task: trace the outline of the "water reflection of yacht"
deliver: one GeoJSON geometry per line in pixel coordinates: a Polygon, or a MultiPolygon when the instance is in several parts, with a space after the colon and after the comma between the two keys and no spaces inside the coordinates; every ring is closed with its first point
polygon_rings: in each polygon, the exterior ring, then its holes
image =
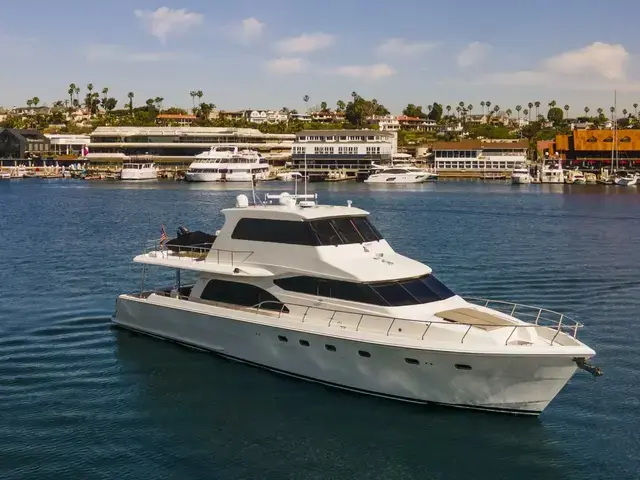
{"type": "Polygon", "coordinates": [[[119,326],[213,352],[222,356],[280,373],[357,392],[416,403],[436,403],[459,407],[537,415],[548,405],[579,367],[595,371],[586,361],[596,353],[575,337],[580,325],[553,311],[513,303],[460,297],[438,280],[428,266],[395,252],[370,221],[368,212],[352,206],[318,206],[316,195],[276,195],[266,195],[264,201],[250,207],[247,196],[238,195],[235,207],[223,210],[225,225],[215,235],[183,231],[169,242],[155,241],[133,261],[142,265],[169,268],[177,272],[174,287],[146,290],[143,279],[140,292],[118,296],[113,321],[119,326]],[[180,273],[183,269],[199,275],[195,283],[181,284],[180,273]]]}

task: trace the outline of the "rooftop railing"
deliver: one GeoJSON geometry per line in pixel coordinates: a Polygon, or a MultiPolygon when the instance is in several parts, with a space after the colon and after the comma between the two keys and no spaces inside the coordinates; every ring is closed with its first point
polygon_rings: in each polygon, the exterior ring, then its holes
{"type": "Polygon", "coordinates": [[[163,258],[182,258],[203,261],[209,257],[208,261],[216,264],[225,265],[237,266],[245,262],[255,252],[251,251],[226,250],[222,249],[212,248],[212,244],[201,244],[184,246],[176,245],[168,245],[160,239],[154,239],[146,242],[143,251],[143,255],[159,255],[163,258]]]}

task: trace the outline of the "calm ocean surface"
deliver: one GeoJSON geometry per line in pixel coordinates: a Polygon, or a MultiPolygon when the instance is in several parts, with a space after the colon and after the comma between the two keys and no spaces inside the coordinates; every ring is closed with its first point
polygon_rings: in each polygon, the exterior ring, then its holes
{"type": "MultiPolygon", "coordinates": [[[[147,238],[157,238],[162,222],[171,236],[178,224],[211,232],[221,225],[220,208],[231,206],[244,187],[163,182],[143,185],[66,180],[0,181],[0,479],[493,479],[640,479],[640,322],[640,195],[636,187],[511,185],[452,181],[407,188],[347,183],[309,185],[325,203],[345,204],[349,198],[357,206],[371,211],[374,222],[397,250],[428,263],[442,280],[459,293],[500,298],[557,309],[587,324],[580,337],[597,351],[596,363],[606,374],[597,379],[580,371],[538,419],[411,405],[347,393],[277,375],[171,344],[111,328],[109,320],[117,294],[139,288],[139,269],[130,263],[147,238]]],[[[261,191],[285,189],[272,183],[261,186],[261,191]]]]}

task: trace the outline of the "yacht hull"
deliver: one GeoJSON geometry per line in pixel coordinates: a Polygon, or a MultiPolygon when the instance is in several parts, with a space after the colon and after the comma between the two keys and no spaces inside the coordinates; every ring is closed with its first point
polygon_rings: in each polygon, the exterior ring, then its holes
{"type": "Polygon", "coordinates": [[[404,347],[328,335],[274,324],[278,322],[277,312],[271,317],[230,309],[229,317],[216,316],[182,308],[178,299],[171,299],[162,305],[132,296],[124,295],[118,299],[113,321],[118,326],[192,347],[207,350],[225,357],[283,374],[357,392],[415,403],[431,403],[466,408],[530,415],[540,414],[569,380],[577,368],[570,355],[495,355],[453,352],[439,350],[404,347]],[[257,323],[259,316],[264,321],[272,324],[257,323]]]}
{"type": "Polygon", "coordinates": [[[398,174],[376,174],[372,175],[364,181],[365,183],[378,184],[388,184],[392,183],[397,184],[409,184],[422,183],[426,182],[429,178],[427,174],[412,174],[408,175],[398,174]]]}
{"type": "Polygon", "coordinates": [[[120,176],[121,180],[129,181],[152,180],[157,180],[157,169],[122,169],[120,176]]]}
{"type": "Polygon", "coordinates": [[[530,176],[523,176],[515,175],[511,177],[512,184],[530,184],[531,180],[530,176]]]}
{"type": "MultiPolygon", "coordinates": [[[[251,182],[252,178],[252,175],[248,173],[228,173],[224,174],[218,173],[197,173],[187,172],[185,176],[186,180],[190,182],[251,182]]],[[[266,175],[262,173],[255,173],[255,180],[262,180],[266,178],[266,175]]]]}

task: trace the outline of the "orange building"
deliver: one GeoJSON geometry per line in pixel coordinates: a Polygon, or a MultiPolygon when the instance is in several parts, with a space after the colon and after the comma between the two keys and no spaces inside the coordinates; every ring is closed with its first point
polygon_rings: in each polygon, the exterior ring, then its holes
{"type": "Polygon", "coordinates": [[[616,132],[609,130],[574,130],[570,135],[556,135],[555,144],[555,150],[565,161],[565,165],[585,169],[592,169],[597,170],[601,168],[610,166],[617,145],[617,151],[618,165],[622,168],[640,169],[640,129],[621,129],[616,132]]]}

